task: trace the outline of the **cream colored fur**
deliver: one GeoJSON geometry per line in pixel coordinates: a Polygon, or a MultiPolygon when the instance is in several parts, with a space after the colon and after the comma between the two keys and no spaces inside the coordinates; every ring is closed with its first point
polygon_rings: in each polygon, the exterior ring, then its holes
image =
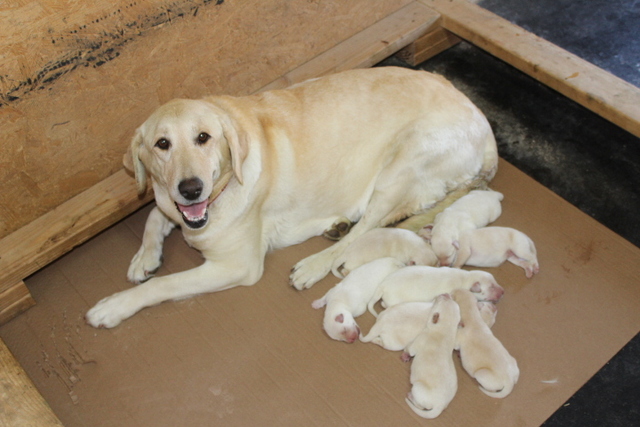
{"type": "Polygon", "coordinates": [[[431,208],[451,192],[467,188],[478,179],[491,180],[497,169],[496,143],[486,118],[468,99],[443,78],[426,72],[389,67],[344,72],[300,83],[288,89],[270,91],[247,97],[214,96],[196,100],[173,100],[157,109],[136,131],[129,150],[139,189],[144,190],[149,175],[157,204],[146,227],[142,245],[129,270],[132,282],[145,282],[105,298],[87,313],[87,321],[94,326],[113,327],[143,308],[169,300],[256,283],[262,277],[264,256],[270,250],[296,244],[322,233],[341,217],[357,223],[338,243],[295,264],[289,280],[297,290],[310,287],[327,274],[336,258],[361,234],[431,208]],[[195,269],[159,277],[150,277],[159,265],[163,238],[174,225],[180,225],[187,243],[202,252],[204,263],[195,269]],[[192,178],[203,182],[196,198],[187,199],[179,186],[192,178]],[[185,222],[185,208],[203,207],[193,217],[198,219],[196,228],[185,222]]]}

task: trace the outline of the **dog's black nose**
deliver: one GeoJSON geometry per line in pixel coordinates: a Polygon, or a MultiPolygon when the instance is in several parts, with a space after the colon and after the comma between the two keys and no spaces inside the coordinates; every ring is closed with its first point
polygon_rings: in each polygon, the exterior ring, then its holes
{"type": "Polygon", "coordinates": [[[181,181],[178,186],[178,190],[183,197],[188,200],[195,200],[199,198],[202,192],[203,188],[203,182],[199,178],[195,177],[181,181]]]}

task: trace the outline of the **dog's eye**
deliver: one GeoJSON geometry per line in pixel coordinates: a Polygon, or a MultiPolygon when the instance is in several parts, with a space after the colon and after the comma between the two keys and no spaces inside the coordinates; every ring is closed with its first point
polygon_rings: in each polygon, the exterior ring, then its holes
{"type": "Polygon", "coordinates": [[[163,150],[167,150],[170,146],[171,145],[169,141],[170,140],[164,139],[166,138],[161,138],[156,142],[155,146],[163,150]]]}
{"type": "Polygon", "coordinates": [[[211,137],[210,135],[204,132],[202,132],[198,135],[197,140],[198,144],[203,144],[207,142],[211,137]]]}

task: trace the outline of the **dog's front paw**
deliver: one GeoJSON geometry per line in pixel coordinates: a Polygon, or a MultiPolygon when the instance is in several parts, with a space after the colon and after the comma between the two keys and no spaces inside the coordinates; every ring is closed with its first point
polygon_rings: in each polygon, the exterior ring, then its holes
{"type": "Polygon", "coordinates": [[[290,277],[290,284],[298,290],[307,289],[326,276],[330,271],[332,259],[322,252],[310,256],[298,262],[292,270],[290,277]]]}
{"type": "Polygon", "coordinates": [[[96,328],[112,328],[121,323],[121,321],[135,314],[138,310],[128,291],[124,291],[112,295],[101,300],[95,306],[89,310],[85,316],[87,323],[96,328]]]}
{"type": "Polygon", "coordinates": [[[162,250],[146,248],[143,244],[132,260],[127,273],[127,279],[134,284],[139,284],[149,279],[155,274],[162,264],[162,250]]]}

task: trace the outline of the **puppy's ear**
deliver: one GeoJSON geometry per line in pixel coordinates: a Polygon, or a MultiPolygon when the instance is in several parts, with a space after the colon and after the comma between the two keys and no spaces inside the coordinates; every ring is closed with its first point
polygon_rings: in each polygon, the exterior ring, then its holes
{"type": "Polygon", "coordinates": [[[139,194],[145,193],[146,187],[146,170],[139,157],[139,153],[143,140],[140,129],[137,129],[126,153],[123,158],[123,163],[126,168],[134,173],[137,184],[137,189],[139,194]]]}
{"type": "Polygon", "coordinates": [[[241,184],[243,184],[242,166],[248,154],[248,136],[231,117],[225,115],[220,117],[224,136],[227,141],[231,155],[232,168],[236,177],[241,184]]]}
{"type": "Polygon", "coordinates": [[[432,237],[432,232],[433,226],[434,225],[430,224],[425,226],[417,232],[418,235],[428,242],[430,242],[432,237]]]}
{"type": "Polygon", "coordinates": [[[460,247],[459,242],[458,240],[453,240],[452,244],[456,250],[459,250],[460,247]]]}
{"type": "Polygon", "coordinates": [[[432,322],[433,324],[437,324],[439,320],[440,315],[439,312],[437,312],[433,314],[432,318],[432,322]]]}

